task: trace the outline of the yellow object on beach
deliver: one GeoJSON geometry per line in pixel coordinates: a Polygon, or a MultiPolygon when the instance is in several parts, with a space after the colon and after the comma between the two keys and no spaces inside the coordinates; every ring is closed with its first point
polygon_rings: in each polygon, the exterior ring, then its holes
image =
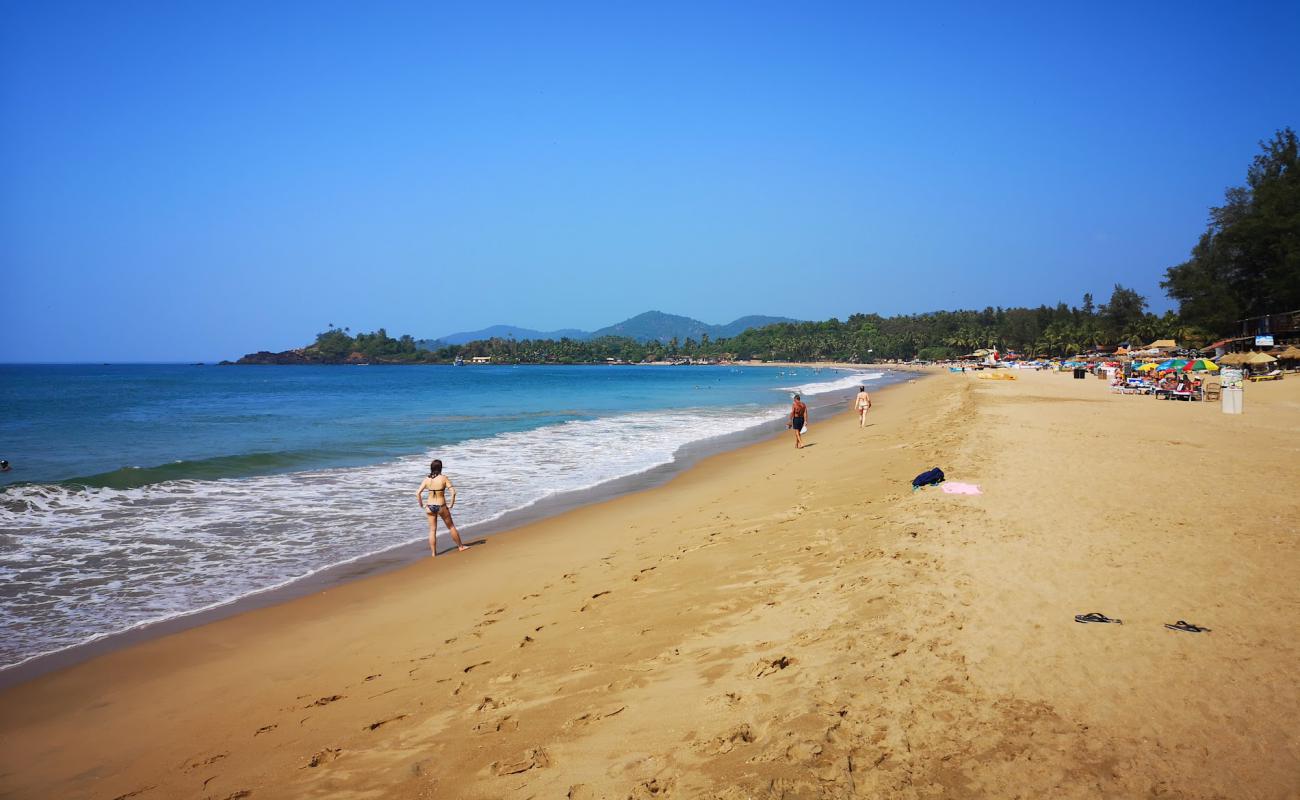
{"type": "Polygon", "coordinates": [[[1138,371],[1142,371],[1144,372],[1153,370],[1157,368],[1157,363],[1153,362],[1147,362],[1136,368],[1138,371]]]}
{"type": "Polygon", "coordinates": [[[992,374],[983,374],[978,377],[982,380],[1006,380],[1013,381],[1017,380],[1017,375],[1006,373],[994,373],[992,374]]]}

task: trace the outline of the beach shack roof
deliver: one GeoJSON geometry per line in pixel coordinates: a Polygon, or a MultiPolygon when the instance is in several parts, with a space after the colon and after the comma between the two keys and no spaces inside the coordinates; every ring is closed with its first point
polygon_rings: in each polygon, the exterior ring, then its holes
{"type": "Polygon", "coordinates": [[[1176,341],[1171,339],[1162,339],[1154,342],[1147,346],[1147,350],[1156,349],[1176,349],[1177,345],[1176,341]]]}

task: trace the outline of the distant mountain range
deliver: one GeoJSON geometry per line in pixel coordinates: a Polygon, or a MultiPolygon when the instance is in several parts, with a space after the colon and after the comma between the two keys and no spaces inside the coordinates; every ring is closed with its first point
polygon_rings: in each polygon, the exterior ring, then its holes
{"type": "Polygon", "coordinates": [[[554,331],[540,331],[508,325],[496,325],[476,331],[452,333],[434,340],[422,340],[417,344],[428,349],[448,344],[464,344],[471,341],[489,339],[494,337],[522,339],[565,339],[584,340],[604,336],[618,336],[632,338],[641,342],[656,340],[666,343],[676,336],[681,342],[689,337],[697,340],[706,332],[711,339],[730,338],[747,329],[783,322],[797,322],[791,318],[756,315],[745,316],[724,325],[711,325],[692,318],[655,311],[648,311],[616,324],[590,332],[574,329],[565,329],[554,331]]]}

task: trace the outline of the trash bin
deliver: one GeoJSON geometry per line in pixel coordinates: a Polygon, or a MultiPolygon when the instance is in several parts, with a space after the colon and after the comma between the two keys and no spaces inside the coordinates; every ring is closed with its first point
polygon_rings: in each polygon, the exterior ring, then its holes
{"type": "Polygon", "coordinates": [[[1221,395],[1221,407],[1222,413],[1229,414],[1243,414],[1243,399],[1244,393],[1242,387],[1223,387],[1221,395]]]}
{"type": "Polygon", "coordinates": [[[1086,379],[1087,370],[1084,368],[1075,368],[1073,371],[1073,375],[1074,379],[1086,379]]]}

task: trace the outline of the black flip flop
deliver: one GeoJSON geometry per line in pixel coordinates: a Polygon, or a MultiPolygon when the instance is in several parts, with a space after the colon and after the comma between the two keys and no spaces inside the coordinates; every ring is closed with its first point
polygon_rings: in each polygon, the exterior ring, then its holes
{"type": "Polygon", "coordinates": [[[1211,629],[1193,624],[1187,622],[1179,619],[1176,623],[1163,625],[1168,629],[1196,633],[1205,632],[1209,632],[1211,629]]]}
{"type": "Polygon", "coordinates": [[[1076,615],[1074,618],[1077,623],[1106,623],[1123,624],[1121,619],[1110,618],[1105,615],[1098,612],[1092,612],[1092,613],[1076,615]]]}

